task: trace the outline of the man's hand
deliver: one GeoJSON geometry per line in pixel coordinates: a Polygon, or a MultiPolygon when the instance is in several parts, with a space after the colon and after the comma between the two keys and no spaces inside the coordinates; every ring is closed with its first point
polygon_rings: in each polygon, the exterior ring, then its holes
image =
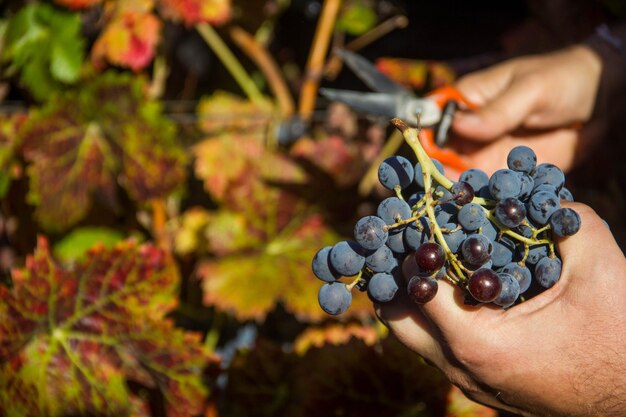
{"type": "Polygon", "coordinates": [[[626,416],[626,298],[626,260],[606,225],[589,207],[574,203],[563,204],[574,209],[581,215],[582,227],[576,235],[561,240],[558,245],[563,262],[561,279],[555,286],[533,298],[507,310],[490,306],[467,306],[463,304],[461,290],[443,281],[439,282],[439,292],[432,301],[422,306],[413,305],[406,297],[397,297],[392,303],[376,306],[379,317],[403,343],[440,369],[472,399],[490,406],[526,415],[551,416],[626,416]]]}
{"type": "Polygon", "coordinates": [[[601,61],[592,50],[584,46],[576,46],[555,53],[517,58],[461,78],[456,87],[471,101],[479,105],[479,110],[472,112],[458,112],[454,119],[453,130],[460,137],[452,141],[452,146],[467,156],[469,165],[490,173],[500,168],[509,150],[516,145],[525,145],[534,149],[540,161],[548,161],[557,165],[566,171],[573,166],[576,155],[588,147],[588,141],[598,136],[596,126],[587,126],[581,130],[581,123],[589,121],[593,111],[602,68],[601,61]]]}

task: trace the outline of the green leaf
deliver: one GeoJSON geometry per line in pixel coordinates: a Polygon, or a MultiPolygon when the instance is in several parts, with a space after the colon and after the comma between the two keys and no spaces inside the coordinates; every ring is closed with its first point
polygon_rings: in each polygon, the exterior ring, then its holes
{"type": "Polygon", "coordinates": [[[80,32],[81,24],[79,14],[62,11],[44,3],[34,3],[26,6],[19,10],[9,21],[5,40],[6,44],[2,59],[8,62],[16,70],[20,72],[20,80],[38,100],[45,100],[48,95],[65,87],[77,81],[82,63],[84,59],[84,47],[85,41],[80,32]]]}
{"type": "Polygon", "coordinates": [[[51,257],[47,241],[40,237],[37,251],[27,259],[25,268],[13,271],[14,286],[11,290],[1,289],[0,320],[0,415],[95,415],[110,416],[127,415],[141,402],[146,407],[157,399],[149,395],[140,398],[131,393],[129,383],[159,393],[169,416],[190,416],[202,413],[207,390],[202,381],[202,371],[208,365],[216,363],[216,358],[204,348],[198,335],[175,328],[165,315],[176,305],[176,288],[179,280],[175,264],[167,254],[152,245],[139,245],[131,241],[121,242],[110,250],[100,246],[92,249],[85,258],[68,269],[61,266],[51,257]]]}
{"type": "Polygon", "coordinates": [[[83,259],[89,249],[93,247],[97,244],[100,244],[107,248],[114,246],[118,242],[123,240],[124,236],[119,232],[112,229],[101,227],[82,227],[73,231],[54,245],[54,256],[65,263],[83,259]]]}
{"type": "Polygon", "coordinates": [[[361,0],[354,0],[346,5],[341,12],[336,23],[336,28],[350,35],[361,35],[374,27],[377,21],[377,17],[372,5],[368,4],[361,0]]]}

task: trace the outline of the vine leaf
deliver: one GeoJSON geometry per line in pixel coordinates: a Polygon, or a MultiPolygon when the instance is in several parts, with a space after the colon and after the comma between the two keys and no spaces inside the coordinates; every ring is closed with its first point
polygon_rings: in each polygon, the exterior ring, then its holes
{"type": "MultiPolygon", "coordinates": [[[[301,355],[311,348],[320,348],[327,344],[336,345],[347,344],[353,337],[363,340],[366,345],[372,346],[379,341],[381,335],[387,331],[381,331],[374,326],[354,323],[345,323],[335,322],[320,327],[310,326],[301,333],[294,342],[294,351],[301,355]]],[[[380,326],[381,330],[386,328],[380,326]]]]}
{"type": "Polygon", "coordinates": [[[349,35],[356,36],[361,35],[373,28],[377,21],[377,16],[371,4],[363,0],[353,0],[347,2],[342,8],[336,24],[336,29],[344,32],[349,35]]]}
{"type": "Polygon", "coordinates": [[[380,58],[376,60],[376,66],[380,71],[399,83],[403,84],[415,89],[430,89],[447,85],[452,84],[456,77],[455,71],[448,65],[442,62],[435,61],[415,60],[400,58],[380,58]]]}
{"type": "Polygon", "coordinates": [[[177,21],[182,21],[188,26],[200,23],[207,23],[217,25],[224,23],[230,19],[231,15],[231,0],[160,0],[159,4],[165,17],[177,21]]]}
{"type": "MultiPolygon", "coordinates": [[[[317,293],[322,283],[311,272],[311,260],[318,248],[337,240],[337,236],[325,228],[320,217],[315,215],[301,221],[294,222],[284,233],[264,241],[259,241],[256,247],[238,251],[226,256],[208,259],[202,262],[198,272],[203,281],[204,303],[232,313],[239,320],[254,319],[260,321],[280,302],[292,313],[301,320],[318,321],[329,317],[321,309],[317,301],[317,293]]],[[[371,303],[364,294],[356,292],[351,308],[344,317],[365,316],[372,316],[371,303]]]]}
{"type": "Polygon", "coordinates": [[[21,81],[38,100],[45,100],[50,94],[78,81],[84,56],[85,43],[80,31],[81,27],[80,17],[76,14],[60,10],[48,4],[42,3],[36,3],[25,6],[13,17],[9,21],[5,39],[5,47],[2,54],[2,60],[11,62],[9,72],[19,72],[21,81]]]}
{"type": "Polygon", "coordinates": [[[19,127],[25,119],[25,114],[17,113],[13,115],[0,115],[0,198],[4,197],[8,191],[12,178],[21,176],[21,170],[18,166],[17,158],[18,134],[19,127]]]}
{"type": "Polygon", "coordinates": [[[136,72],[148,66],[154,57],[159,38],[161,23],[157,16],[147,10],[139,11],[128,8],[123,8],[112,17],[94,44],[91,57],[95,67],[104,68],[104,60],[118,66],[130,68],[136,72]]]}
{"type": "Polygon", "coordinates": [[[146,408],[150,399],[137,396],[129,387],[129,383],[160,393],[170,416],[190,416],[201,412],[207,391],[201,380],[202,369],[218,360],[200,344],[199,335],[176,329],[165,316],[175,305],[175,292],[179,277],[174,262],[161,250],[149,244],[139,245],[132,241],[121,242],[111,250],[98,245],[91,250],[85,260],[79,261],[70,269],[60,266],[51,256],[47,240],[40,237],[35,253],[27,259],[25,268],[13,271],[14,288],[2,290],[0,308],[0,413],[4,415],[123,415],[146,408]]]}
{"type": "Polygon", "coordinates": [[[140,80],[133,80],[130,75],[119,75],[107,72],[85,84],[81,89],[68,92],[52,99],[42,108],[32,111],[21,132],[23,157],[29,162],[28,173],[30,183],[28,200],[36,206],[35,217],[46,230],[63,230],[85,217],[95,198],[114,209],[117,202],[117,184],[121,185],[136,202],[145,203],[154,198],[165,197],[184,181],[185,174],[185,153],[175,139],[176,130],[173,122],[165,119],[156,103],[145,100],[142,90],[144,85],[140,80]]]}

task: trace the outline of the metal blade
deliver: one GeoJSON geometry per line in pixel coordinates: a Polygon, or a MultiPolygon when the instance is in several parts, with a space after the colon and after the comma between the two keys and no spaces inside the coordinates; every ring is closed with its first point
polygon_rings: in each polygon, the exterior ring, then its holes
{"type": "Polygon", "coordinates": [[[371,89],[378,92],[391,94],[412,96],[413,92],[402,86],[389,78],[378,70],[375,65],[363,57],[353,52],[340,48],[336,48],[332,51],[341,57],[345,64],[371,89]]]}
{"type": "Polygon", "coordinates": [[[383,93],[359,92],[344,90],[324,88],[320,88],[318,92],[330,100],[342,102],[347,105],[356,112],[364,113],[370,115],[377,115],[384,116],[391,118],[398,116],[398,96],[383,93]]]}
{"type": "Polygon", "coordinates": [[[320,88],[319,92],[328,99],[344,103],[357,112],[364,113],[370,115],[378,115],[390,118],[398,117],[411,125],[417,125],[417,114],[420,113],[420,122],[423,127],[433,126],[441,120],[441,111],[433,101],[425,99],[419,99],[412,96],[370,92],[358,92],[347,90],[324,88],[320,88]]]}

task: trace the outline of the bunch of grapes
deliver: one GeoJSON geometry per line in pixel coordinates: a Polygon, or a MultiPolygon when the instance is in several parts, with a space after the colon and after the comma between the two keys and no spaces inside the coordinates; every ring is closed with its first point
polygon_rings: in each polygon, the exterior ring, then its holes
{"type": "Polygon", "coordinates": [[[563,237],[575,234],[581,226],[580,218],[574,210],[561,207],[561,200],[573,201],[571,193],[564,187],[565,176],[557,166],[547,163],[536,165],[536,154],[529,147],[519,146],[511,150],[507,159],[508,168],[498,170],[490,176],[478,169],[470,169],[462,173],[457,183],[446,178],[441,163],[428,157],[418,141],[419,130],[410,128],[397,118],[391,122],[399,128],[419,160],[415,165],[399,154],[388,158],[379,166],[378,175],[381,184],[396,194],[380,202],[376,214],[360,218],[354,227],[354,240],[347,240],[320,249],[312,260],[313,273],[324,282],[317,297],[321,307],[328,314],[336,315],[345,312],[352,302],[352,289],[365,290],[373,301],[381,303],[391,301],[399,291],[407,291],[409,298],[417,304],[423,304],[433,299],[437,293],[439,280],[444,279],[466,291],[466,301],[474,303],[492,303],[506,309],[539,291],[552,287],[560,278],[562,264],[553,241],[554,236],[563,237]],[[342,281],[341,277],[353,277],[348,284],[342,281]]]}

